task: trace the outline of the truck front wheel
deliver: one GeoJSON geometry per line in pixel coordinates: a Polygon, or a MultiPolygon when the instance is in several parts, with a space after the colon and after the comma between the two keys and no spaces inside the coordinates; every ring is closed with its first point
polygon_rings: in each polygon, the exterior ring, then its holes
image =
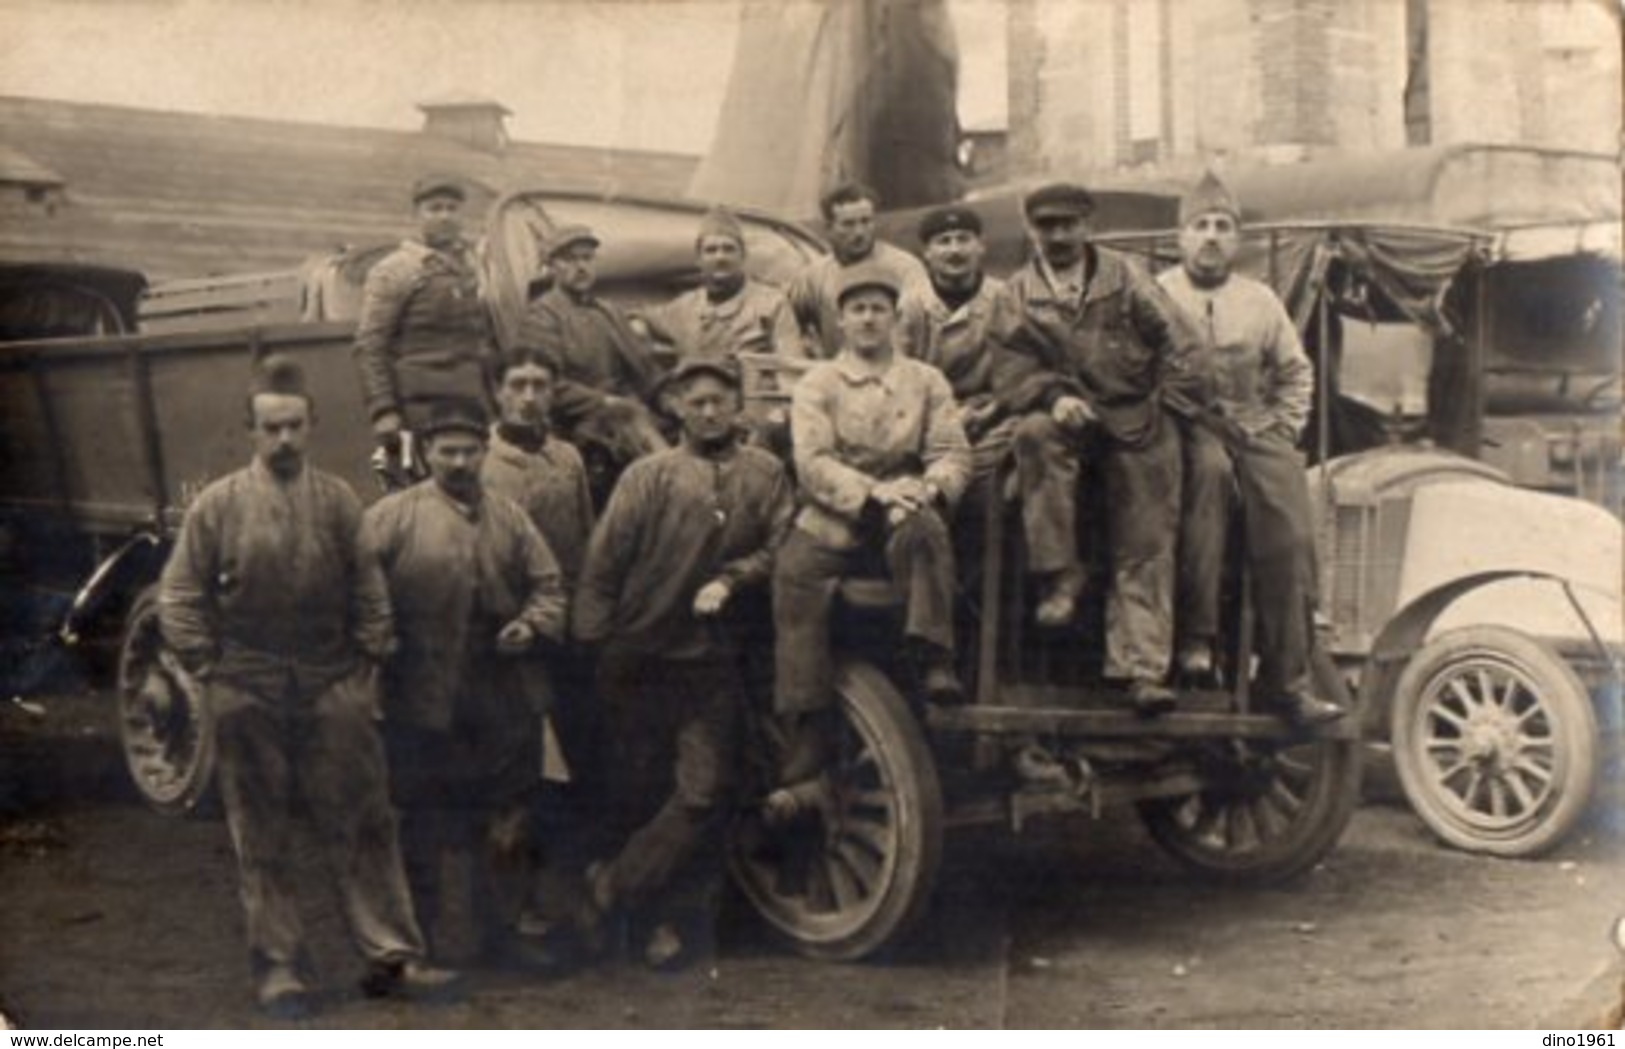
{"type": "Polygon", "coordinates": [[[182,815],[195,810],[211,790],[215,761],[214,726],[201,683],[188,674],[164,644],[158,626],[157,587],[149,587],[138,596],[129,613],[119,652],[117,681],[119,725],[125,759],[138,793],[149,806],[166,815],[182,815]]]}

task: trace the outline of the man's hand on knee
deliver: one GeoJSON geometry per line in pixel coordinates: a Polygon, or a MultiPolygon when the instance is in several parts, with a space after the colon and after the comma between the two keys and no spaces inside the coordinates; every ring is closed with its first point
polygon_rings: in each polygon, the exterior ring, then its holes
{"type": "Polygon", "coordinates": [[[1071,432],[1078,432],[1097,419],[1096,413],[1086,401],[1079,397],[1067,395],[1056,400],[1051,409],[1051,416],[1057,425],[1071,432]]]}

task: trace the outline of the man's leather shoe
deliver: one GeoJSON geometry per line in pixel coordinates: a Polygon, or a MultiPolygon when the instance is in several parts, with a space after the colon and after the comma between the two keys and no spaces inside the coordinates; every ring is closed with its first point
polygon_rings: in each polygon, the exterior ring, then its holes
{"type": "Polygon", "coordinates": [[[1072,622],[1076,615],[1078,600],[1084,589],[1086,578],[1082,569],[1075,567],[1058,571],[1047,587],[1035,611],[1035,619],[1038,625],[1045,628],[1057,628],[1065,626],[1072,622]]]}
{"type": "Polygon", "coordinates": [[[414,1001],[449,1001],[459,996],[464,988],[461,974],[453,970],[434,967],[421,959],[409,958],[396,960],[370,963],[361,983],[361,990],[366,996],[376,998],[392,998],[414,1001]]]}
{"type": "Polygon", "coordinates": [[[315,1014],[315,1001],[309,986],[288,966],[272,966],[260,980],[256,995],[259,1008],[269,1016],[280,1020],[293,1021],[307,1019],[315,1014]]]}
{"type": "Polygon", "coordinates": [[[1154,718],[1173,711],[1177,705],[1177,696],[1172,690],[1158,682],[1148,679],[1135,679],[1129,686],[1130,700],[1135,710],[1141,717],[1154,718]]]}
{"type": "Polygon", "coordinates": [[[1179,675],[1192,680],[1207,680],[1213,677],[1215,668],[1212,647],[1207,641],[1196,640],[1182,644],[1175,662],[1179,675]]]}
{"type": "Polygon", "coordinates": [[[925,667],[921,681],[922,689],[927,700],[935,704],[950,705],[962,703],[965,698],[964,688],[950,662],[946,657],[931,660],[925,667]]]}
{"type": "Polygon", "coordinates": [[[1303,691],[1295,691],[1282,694],[1272,705],[1280,714],[1295,725],[1307,727],[1331,722],[1342,718],[1347,712],[1340,706],[1303,691]]]}

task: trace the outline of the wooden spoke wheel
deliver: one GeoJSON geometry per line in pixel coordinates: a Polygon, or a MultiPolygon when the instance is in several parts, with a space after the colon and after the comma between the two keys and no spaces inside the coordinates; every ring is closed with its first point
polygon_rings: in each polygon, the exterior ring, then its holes
{"type": "Polygon", "coordinates": [[[139,794],[148,805],[164,814],[179,815],[195,809],[211,789],[215,762],[215,744],[212,718],[204,699],[202,686],[181,667],[177,658],[163,644],[158,625],[157,589],[153,586],[139,595],[128,617],[118,661],[119,724],[126,763],[139,794]]]}
{"type": "Polygon", "coordinates": [[[731,870],[744,895],[777,933],[806,955],[835,960],[858,960],[892,945],[927,908],[942,854],[943,804],[937,773],[920,726],[902,696],[880,670],[865,662],[849,661],[837,665],[835,686],[839,699],[838,732],[829,770],[827,805],[783,827],[767,827],[757,814],[747,814],[735,828],[730,845],[731,870]]]}
{"type": "MultiPolygon", "coordinates": [[[[1359,797],[1360,761],[1358,740],[1308,738],[1278,742],[1229,741],[1213,745],[1198,756],[1197,763],[1207,787],[1190,795],[1142,802],[1139,811],[1149,831],[1158,844],[1184,865],[1212,879],[1229,884],[1267,885],[1286,881],[1307,871],[1335,846],[1353,813],[1359,797]]],[[[1317,652],[1314,664],[1315,685],[1320,695],[1340,703],[1354,719],[1359,715],[1329,658],[1317,652]]]]}
{"type": "Polygon", "coordinates": [[[1391,739],[1397,771],[1409,803],[1434,834],[1460,849],[1504,856],[1533,856],[1559,843],[1585,811],[1595,788],[1598,768],[1597,726],[1589,695],[1578,677],[1549,646],[1516,631],[1496,626],[1476,626],[1441,634],[1417,653],[1401,676],[1391,711],[1391,739]]]}

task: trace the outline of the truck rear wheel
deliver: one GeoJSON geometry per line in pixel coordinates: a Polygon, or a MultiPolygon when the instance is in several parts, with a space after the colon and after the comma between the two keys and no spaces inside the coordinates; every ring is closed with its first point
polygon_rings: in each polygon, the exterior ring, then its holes
{"type": "Polygon", "coordinates": [[[215,759],[214,726],[201,683],[188,674],[163,643],[158,624],[157,587],[149,587],[138,596],[129,613],[120,648],[117,679],[119,726],[126,763],[138,793],[149,806],[166,815],[182,815],[197,809],[212,787],[215,759]]]}
{"type": "MultiPolygon", "coordinates": [[[[1360,795],[1360,743],[1354,738],[1314,738],[1282,743],[1226,742],[1203,754],[1198,764],[1210,786],[1194,795],[1142,802],[1139,810],[1152,839],[1183,865],[1222,884],[1267,885],[1283,882],[1305,873],[1335,846],[1351,817],[1360,795]]],[[[1355,704],[1330,658],[1318,650],[1312,660],[1316,693],[1343,706],[1351,723],[1359,718],[1355,704]]]]}
{"type": "Polygon", "coordinates": [[[1437,837],[1459,849],[1509,857],[1534,856],[1558,844],[1587,810],[1598,775],[1598,729],[1589,694],[1573,670],[1546,644],[1501,626],[1475,626],[1447,632],[1429,641],[1411,660],[1400,678],[1391,710],[1390,733],[1397,772],[1410,806],[1437,837]]]}
{"type": "Polygon", "coordinates": [[[829,768],[832,789],[828,811],[808,823],[781,829],[766,828],[755,814],[746,814],[735,828],[730,845],[731,870],[743,894],[774,930],[804,955],[844,962],[864,958],[895,942],[927,909],[941,859],[944,818],[939,778],[923,733],[904,699],[881,671],[865,661],[844,661],[837,665],[835,687],[840,701],[838,740],[829,768]]]}

